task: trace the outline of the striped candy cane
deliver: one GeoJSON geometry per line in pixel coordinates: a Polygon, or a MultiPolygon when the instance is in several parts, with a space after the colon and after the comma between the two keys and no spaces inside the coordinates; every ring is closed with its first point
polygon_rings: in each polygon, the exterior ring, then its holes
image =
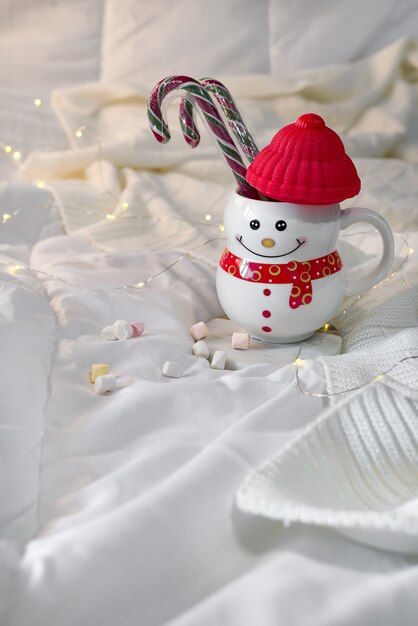
{"type": "MultiPolygon", "coordinates": [[[[227,164],[230,168],[236,180],[241,193],[246,197],[259,198],[258,192],[245,181],[246,168],[233,140],[206,88],[193,78],[186,76],[170,76],[159,82],[153,89],[150,96],[148,106],[148,117],[151,129],[157,140],[161,143],[169,142],[170,134],[163,110],[163,106],[169,95],[176,96],[186,96],[191,99],[195,106],[200,107],[209,129],[214,136],[218,145],[227,164]]],[[[198,141],[191,131],[190,135],[185,135],[187,142],[194,147],[198,141]]]]}
{"type": "MultiPolygon", "coordinates": [[[[232,130],[239,145],[250,163],[253,161],[259,150],[255,141],[250,131],[246,125],[238,108],[230,92],[223,83],[215,79],[209,78],[204,78],[199,81],[216,99],[224,115],[229,126],[232,130]]],[[[185,139],[192,147],[196,147],[199,143],[200,137],[194,117],[193,106],[190,102],[183,98],[180,105],[180,122],[185,139]]]]}
{"type": "Polygon", "coordinates": [[[194,118],[194,107],[192,102],[186,98],[182,98],[180,103],[179,114],[179,119],[184,138],[189,145],[193,148],[197,147],[200,141],[200,134],[194,118]]]}

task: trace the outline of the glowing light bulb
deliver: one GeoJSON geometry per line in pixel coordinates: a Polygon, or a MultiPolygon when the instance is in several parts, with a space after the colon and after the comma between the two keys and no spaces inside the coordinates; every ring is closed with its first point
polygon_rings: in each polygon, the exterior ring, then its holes
{"type": "Polygon", "coordinates": [[[297,367],[299,367],[305,362],[299,357],[297,357],[294,361],[294,365],[297,367]]]}
{"type": "Polygon", "coordinates": [[[12,147],[10,145],[6,145],[4,148],[4,150],[7,154],[8,153],[12,152],[12,147]]]}
{"type": "Polygon", "coordinates": [[[83,136],[83,132],[82,128],[80,128],[76,130],[75,135],[77,138],[81,138],[83,136]]]}
{"type": "Polygon", "coordinates": [[[106,220],[107,219],[111,221],[116,219],[116,215],[112,214],[107,214],[106,216],[106,220]]]}
{"type": "Polygon", "coordinates": [[[21,270],[26,268],[22,265],[16,264],[17,265],[13,265],[8,268],[9,269],[9,273],[13,275],[15,275],[21,270]]]}
{"type": "Polygon", "coordinates": [[[38,188],[43,189],[45,186],[45,182],[41,180],[40,181],[36,181],[36,183],[35,183],[38,188]]]}
{"type": "Polygon", "coordinates": [[[206,221],[210,221],[212,218],[213,217],[209,214],[207,214],[206,216],[205,214],[205,219],[206,221]]]}
{"type": "Polygon", "coordinates": [[[124,201],[126,202],[124,202],[120,205],[123,207],[121,208],[125,210],[128,209],[129,205],[128,202],[124,201]]]}
{"type": "Polygon", "coordinates": [[[21,153],[20,151],[16,151],[12,153],[14,154],[12,155],[15,160],[19,160],[21,157],[21,153]]]}
{"type": "Polygon", "coordinates": [[[8,222],[11,218],[12,216],[10,214],[6,213],[4,213],[2,217],[2,223],[4,224],[8,222]]]}
{"type": "Polygon", "coordinates": [[[224,232],[225,230],[225,226],[222,224],[218,226],[218,228],[220,232],[224,232]]]}
{"type": "Polygon", "coordinates": [[[383,375],[381,374],[377,375],[373,380],[373,382],[378,382],[382,380],[383,379],[383,375]]]}
{"type": "Polygon", "coordinates": [[[412,256],[414,253],[414,249],[410,247],[409,247],[407,251],[408,256],[412,256]]]}
{"type": "Polygon", "coordinates": [[[41,99],[40,98],[36,98],[33,100],[33,104],[37,107],[40,107],[42,103],[41,99]]]}
{"type": "Polygon", "coordinates": [[[145,283],[144,282],[140,282],[135,285],[135,286],[139,288],[143,288],[145,285],[145,283]]]}

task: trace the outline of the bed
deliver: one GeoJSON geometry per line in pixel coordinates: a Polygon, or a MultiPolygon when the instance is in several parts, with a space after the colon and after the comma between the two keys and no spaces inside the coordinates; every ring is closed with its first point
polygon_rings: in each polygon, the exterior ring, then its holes
{"type": "MultiPolygon", "coordinates": [[[[219,2],[117,0],[1,0],[0,223],[1,300],[0,489],[0,622],[6,626],[104,624],[155,626],[277,624],[321,626],[415,624],[418,605],[418,480],[418,280],[418,137],[417,132],[418,10],[415,2],[297,2],[219,2]],[[319,114],[339,133],[363,180],[361,193],[341,206],[366,206],[384,216],[395,234],[395,262],[386,280],[372,291],[347,300],[331,324],[337,329],[313,346],[295,345],[280,364],[258,358],[220,371],[193,354],[189,328],[200,320],[209,324],[223,316],[215,288],[215,271],[224,245],[223,208],[235,184],[203,126],[201,145],[190,151],[177,125],[178,101],[167,112],[173,139],[165,146],[155,143],[145,113],[152,85],[168,74],[221,78],[234,95],[260,146],[266,145],[278,129],[307,111],[319,114]],[[117,389],[105,396],[94,393],[88,374],[93,363],[108,363],[120,382],[117,389]],[[104,341],[100,331],[118,319],[143,322],[145,333],[127,341],[104,341]],[[160,369],[166,360],[180,363],[183,376],[166,378],[160,369]],[[343,475],[356,476],[357,483],[344,484],[343,475]]],[[[343,236],[340,250],[352,271],[367,271],[381,249],[377,235],[362,227],[343,236]]]]}

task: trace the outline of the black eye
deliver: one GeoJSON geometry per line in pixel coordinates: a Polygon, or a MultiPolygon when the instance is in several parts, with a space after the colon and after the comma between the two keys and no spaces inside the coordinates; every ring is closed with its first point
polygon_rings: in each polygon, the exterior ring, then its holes
{"type": "Polygon", "coordinates": [[[287,228],[287,224],[284,220],[280,220],[276,222],[275,226],[278,231],[283,231],[287,228]]]}
{"type": "Polygon", "coordinates": [[[250,228],[254,230],[255,230],[259,229],[260,225],[260,222],[257,220],[252,220],[250,223],[250,228]]]}

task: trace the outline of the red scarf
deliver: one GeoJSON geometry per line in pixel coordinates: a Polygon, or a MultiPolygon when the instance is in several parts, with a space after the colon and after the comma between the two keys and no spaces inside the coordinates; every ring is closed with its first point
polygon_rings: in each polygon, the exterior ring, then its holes
{"type": "Polygon", "coordinates": [[[342,266],[341,258],[336,250],[328,255],[307,261],[300,262],[294,261],[284,264],[264,264],[246,260],[236,256],[226,248],[221,257],[219,265],[225,271],[235,277],[247,281],[268,284],[293,284],[289,300],[289,306],[294,309],[300,306],[308,304],[312,301],[312,281],[329,276],[341,270],[342,266]]]}

